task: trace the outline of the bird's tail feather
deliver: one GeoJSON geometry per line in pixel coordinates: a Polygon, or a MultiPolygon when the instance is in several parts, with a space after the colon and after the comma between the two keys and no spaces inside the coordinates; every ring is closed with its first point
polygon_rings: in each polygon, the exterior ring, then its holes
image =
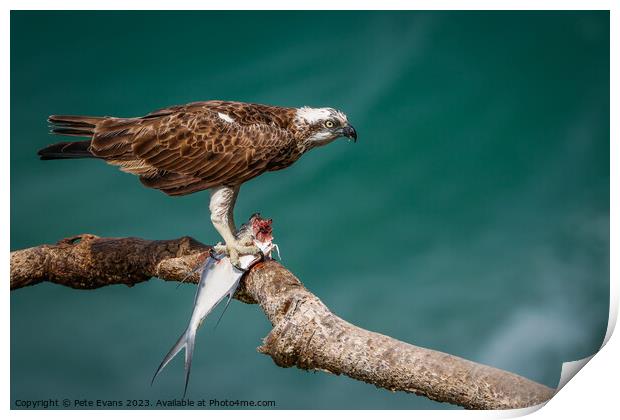
{"type": "MultiPolygon", "coordinates": [[[[108,117],[72,116],[74,115],[52,115],[47,118],[50,125],[50,133],[60,135],[84,137],[92,137],[98,124],[108,117]]],[[[95,157],[90,150],[91,141],[79,141],[75,142],[64,142],[53,144],[37,152],[42,160],[62,159],[91,158],[95,157]]]]}
{"type": "Polygon", "coordinates": [[[91,137],[94,133],[94,131],[98,123],[107,118],[108,117],[73,116],[75,115],[52,115],[48,117],[51,133],[55,134],[73,136],[91,137]]]}
{"type": "Polygon", "coordinates": [[[185,347],[185,361],[184,365],[185,371],[185,384],[183,398],[185,398],[190,375],[191,365],[195,343],[196,329],[191,328],[191,325],[181,336],[164,358],[154,375],[151,382],[151,386],[158,375],[177,354],[185,347]]]}
{"type": "Polygon", "coordinates": [[[91,153],[90,149],[91,141],[79,141],[77,142],[62,142],[53,144],[38,151],[38,154],[41,160],[66,159],[89,158],[93,158],[97,157],[91,153]]]}
{"type": "Polygon", "coordinates": [[[90,140],[85,141],[72,141],[52,144],[43,149],[42,149],[37,152],[41,160],[62,159],[70,159],[93,158],[95,157],[90,150],[90,140]]]}

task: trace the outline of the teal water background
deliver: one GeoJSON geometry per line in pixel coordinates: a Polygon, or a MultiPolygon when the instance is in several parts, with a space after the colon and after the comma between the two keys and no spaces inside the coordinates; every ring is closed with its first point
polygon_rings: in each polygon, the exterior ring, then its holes
{"type": "MultiPolygon", "coordinates": [[[[238,222],[257,211],[272,218],[285,265],[336,313],[354,324],[409,342],[505,369],[556,387],[563,362],[582,358],[599,349],[607,324],[609,291],[609,13],[601,12],[11,12],[11,250],[52,242],[79,233],[164,239],[190,235],[208,244],[219,240],[209,221],[207,191],[176,199],[142,187],[137,178],[94,160],[41,162],[35,151],[59,139],[48,136],[46,117],[54,113],[137,117],[160,107],[199,100],[226,99],[290,106],[330,106],[344,110],[360,135],[357,145],[339,141],[309,153],[288,170],[266,174],[244,185],[235,211],[238,222]]],[[[82,398],[115,400],[180,398],[183,388],[182,357],[174,361],[151,387],[148,383],[159,362],[184,328],[190,314],[195,288],[154,280],[129,288],[119,285],[86,292],[46,283],[11,292],[11,404],[17,399],[82,398]]],[[[212,319],[199,332],[188,396],[193,399],[275,400],[278,408],[453,408],[418,396],[384,391],[349,378],[280,368],[255,350],[271,327],[257,306],[234,301],[216,330],[212,319]]]]}

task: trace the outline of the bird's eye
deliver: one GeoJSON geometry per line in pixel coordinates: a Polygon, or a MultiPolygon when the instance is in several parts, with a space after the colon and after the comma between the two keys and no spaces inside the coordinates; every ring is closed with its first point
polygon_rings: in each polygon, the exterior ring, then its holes
{"type": "Polygon", "coordinates": [[[333,128],[334,126],[334,122],[330,120],[329,120],[325,122],[325,127],[329,128],[333,128]]]}

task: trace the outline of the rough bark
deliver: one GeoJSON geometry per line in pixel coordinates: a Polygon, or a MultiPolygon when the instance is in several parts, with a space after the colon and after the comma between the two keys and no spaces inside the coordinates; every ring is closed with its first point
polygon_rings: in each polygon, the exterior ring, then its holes
{"type": "MultiPolygon", "coordinates": [[[[409,392],[472,409],[502,409],[527,407],[545,402],[553,396],[554,390],[515,374],[466,360],[455,356],[409,344],[384,335],[359,328],[336,316],[291,273],[275,261],[265,261],[254,266],[245,277],[235,297],[243,302],[258,303],[274,327],[257,351],[271,356],[277,366],[326,371],[338,375],[343,374],[388,390],[409,392]]],[[[47,281],[78,289],[91,289],[114,284],[134,285],[154,277],[171,281],[182,281],[188,272],[206,257],[210,247],[187,237],[171,240],[147,240],[135,238],[100,238],[93,235],[85,234],[62,240],[54,245],[44,245],[11,252],[11,291],[47,281]]],[[[199,276],[196,272],[184,281],[198,283],[199,276]]]]}

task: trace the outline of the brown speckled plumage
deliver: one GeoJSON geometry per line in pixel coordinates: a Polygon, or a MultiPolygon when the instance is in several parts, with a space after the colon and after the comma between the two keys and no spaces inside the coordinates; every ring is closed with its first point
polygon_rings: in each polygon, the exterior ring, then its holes
{"type": "Polygon", "coordinates": [[[206,101],[161,109],[139,118],[88,117],[76,116],[51,116],[52,132],[56,134],[91,137],[90,141],[57,144],[40,152],[42,158],[73,157],[95,157],[100,158],[126,172],[138,175],[145,186],[158,189],[170,195],[183,195],[221,185],[238,185],[265,172],[286,168],[293,163],[307,150],[314,146],[305,140],[318,128],[311,124],[299,125],[295,118],[297,109],[246,103],[218,101],[206,101]]]}

